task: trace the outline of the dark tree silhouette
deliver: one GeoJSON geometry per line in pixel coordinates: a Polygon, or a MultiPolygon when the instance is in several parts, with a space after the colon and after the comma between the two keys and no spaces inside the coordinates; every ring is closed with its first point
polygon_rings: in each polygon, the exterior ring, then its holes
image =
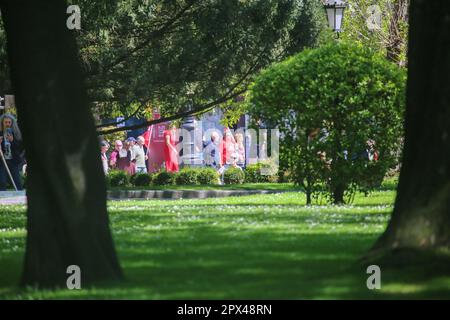
{"type": "Polygon", "coordinates": [[[374,249],[387,248],[429,248],[450,246],[450,82],[450,1],[446,0],[427,1],[423,0],[412,0],[410,11],[409,74],[407,95],[406,125],[404,155],[393,216],[386,231],[376,244],[374,249]]]}
{"type": "Polygon", "coordinates": [[[106,207],[106,188],[99,155],[99,144],[94,126],[94,120],[89,110],[86,92],[78,58],[77,48],[73,33],[66,26],[66,2],[61,0],[32,1],[20,0],[0,0],[0,6],[7,35],[9,60],[11,68],[11,75],[19,119],[23,134],[29,169],[27,194],[28,198],[26,252],[22,281],[22,285],[53,286],[65,286],[67,277],[66,270],[69,265],[78,265],[81,269],[82,285],[96,281],[120,279],[122,274],[116,255],[110,231],[106,207]]]}

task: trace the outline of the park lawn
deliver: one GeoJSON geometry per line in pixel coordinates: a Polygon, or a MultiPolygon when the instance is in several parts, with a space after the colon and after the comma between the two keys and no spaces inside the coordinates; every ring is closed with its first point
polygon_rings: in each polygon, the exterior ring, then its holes
{"type": "Polygon", "coordinates": [[[368,290],[366,286],[366,264],[360,260],[385,228],[392,210],[395,191],[382,189],[366,197],[359,194],[352,206],[304,206],[305,198],[302,193],[292,192],[277,194],[207,199],[128,201],[109,201],[109,209],[116,246],[127,280],[121,283],[113,283],[72,291],[64,289],[39,291],[32,289],[19,289],[16,285],[19,280],[25,241],[25,206],[5,206],[0,209],[0,299],[64,299],[69,298],[96,299],[295,299],[450,298],[450,275],[446,264],[449,253],[442,253],[444,260],[433,260],[423,256],[418,260],[413,257],[404,257],[412,261],[411,266],[392,270],[389,264],[380,264],[382,272],[382,290],[368,290]]]}

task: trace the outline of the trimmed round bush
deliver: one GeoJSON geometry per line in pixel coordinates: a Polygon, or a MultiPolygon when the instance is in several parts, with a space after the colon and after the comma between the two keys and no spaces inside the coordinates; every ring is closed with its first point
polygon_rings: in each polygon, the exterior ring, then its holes
{"type": "Polygon", "coordinates": [[[198,170],[198,180],[199,184],[206,185],[214,185],[219,183],[219,175],[215,169],[213,168],[202,168],[198,170]]]}
{"type": "Polygon", "coordinates": [[[133,185],[138,187],[143,186],[148,186],[150,185],[152,180],[150,175],[146,173],[139,173],[132,176],[131,180],[133,185]]]}
{"type": "Polygon", "coordinates": [[[277,173],[271,174],[262,174],[262,170],[265,168],[270,169],[270,164],[257,163],[256,164],[252,164],[247,166],[244,170],[245,176],[245,182],[248,183],[259,183],[274,182],[278,182],[278,175],[277,173]]]}
{"type": "Polygon", "coordinates": [[[293,181],[304,188],[309,200],[312,193],[322,192],[337,204],[345,202],[344,193],[363,189],[376,187],[386,172],[398,164],[402,141],[404,118],[406,71],[385,59],[385,57],[358,43],[332,43],[313,49],[307,49],[280,63],[274,64],[258,75],[248,94],[246,101],[249,108],[248,112],[254,121],[262,121],[278,128],[280,133],[280,163],[283,168],[289,170],[293,181]]]}
{"type": "Polygon", "coordinates": [[[223,179],[225,184],[243,184],[245,180],[245,175],[243,171],[239,168],[229,168],[224,172],[224,176],[223,179]]]}
{"type": "Polygon", "coordinates": [[[199,172],[197,169],[191,168],[182,168],[184,169],[180,170],[176,177],[176,183],[179,185],[194,185],[199,184],[198,179],[199,172]]]}
{"type": "Polygon", "coordinates": [[[175,179],[176,175],[173,173],[165,171],[161,171],[157,173],[156,173],[153,179],[153,184],[156,185],[162,186],[163,185],[172,185],[175,183],[175,179]]]}
{"type": "Polygon", "coordinates": [[[106,180],[107,180],[107,185],[111,186],[112,187],[125,187],[129,186],[130,182],[130,177],[125,171],[117,170],[113,170],[108,173],[106,180]]]}

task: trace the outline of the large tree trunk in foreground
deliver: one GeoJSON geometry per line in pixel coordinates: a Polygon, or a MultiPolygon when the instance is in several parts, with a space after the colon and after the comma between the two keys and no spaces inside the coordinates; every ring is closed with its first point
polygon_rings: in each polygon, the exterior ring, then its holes
{"type": "Polygon", "coordinates": [[[104,178],[99,156],[99,145],[89,109],[77,54],[76,42],[72,33],[66,26],[66,3],[61,0],[29,1],[19,0],[0,0],[1,8],[8,39],[8,50],[13,84],[27,156],[29,173],[27,182],[28,212],[26,252],[22,281],[22,285],[55,286],[65,286],[67,277],[66,270],[69,265],[78,265],[81,269],[81,286],[100,280],[114,280],[122,277],[110,232],[106,206],[106,194],[104,178]]]}
{"type": "Polygon", "coordinates": [[[450,1],[446,0],[427,1],[423,0],[412,0],[411,5],[410,19],[409,74],[407,96],[406,125],[406,135],[404,155],[394,212],[386,231],[375,246],[377,248],[394,248],[399,247],[422,248],[430,248],[450,245],[450,87],[450,1]]]}

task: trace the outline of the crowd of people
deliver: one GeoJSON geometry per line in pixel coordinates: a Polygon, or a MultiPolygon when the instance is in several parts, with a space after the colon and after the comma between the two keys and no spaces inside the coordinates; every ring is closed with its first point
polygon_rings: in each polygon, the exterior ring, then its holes
{"type": "Polygon", "coordinates": [[[204,145],[204,157],[205,165],[215,168],[221,173],[229,167],[241,168],[242,169],[245,163],[245,154],[244,137],[242,133],[238,132],[233,136],[232,131],[225,127],[223,138],[221,140],[218,132],[212,132],[211,134],[210,141],[204,145]]]}
{"type": "MultiPolygon", "coordinates": [[[[150,148],[150,144],[149,137],[140,136],[136,138],[131,137],[123,141],[118,140],[114,142],[114,149],[109,153],[110,146],[107,141],[101,141],[101,157],[104,173],[107,174],[111,170],[122,170],[131,175],[138,173],[147,173],[149,170],[148,163],[150,148]]],[[[245,163],[245,156],[244,137],[242,133],[238,131],[235,135],[226,127],[223,133],[223,138],[221,138],[219,132],[215,131],[211,133],[209,141],[205,141],[203,145],[203,154],[204,166],[213,167],[221,174],[228,168],[233,167],[242,169],[245,163]]],[[[162,167],[169,172],[179,172],[179,151],[176,146],[180,143],[176,126],[172,125],[163,132],[164,140],[164,145],[162,151],[164,154],[164,160],[162,167]]]]}
{"type": "Polygon", "coordinates": [[[145,144],[145,138],[140,135],[137,139],[130,137],[124,141],[118,140],[114,142],[114,149],[109,155],[107,154],[110,147],[109,143],[105,141],[101,141],[101,157],[104,173],[107,174],[111,169],[122,170],[132,175],[139,173],[147,173],[148,171],[147,165],[148,155],[148,149],[145,144]]]}

